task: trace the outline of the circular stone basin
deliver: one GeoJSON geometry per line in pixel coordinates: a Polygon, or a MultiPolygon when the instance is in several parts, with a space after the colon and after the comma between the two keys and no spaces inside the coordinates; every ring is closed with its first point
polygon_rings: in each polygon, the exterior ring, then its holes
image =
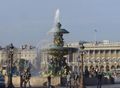
{"type": "Polygon", "coordinates": [[[56,46],[52,46],[44,50],[47,51],[48,54],[55,56],[60,56],[63,55],[61,56],[67,55],[67,54],[76,52],[78,49],[77,48],[69,47],[64,47],[56,46]]]}

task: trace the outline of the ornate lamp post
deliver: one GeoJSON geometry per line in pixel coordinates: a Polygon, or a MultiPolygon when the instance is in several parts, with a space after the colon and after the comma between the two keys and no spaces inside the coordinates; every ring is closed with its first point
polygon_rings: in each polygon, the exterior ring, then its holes
{"type": "Polygon", "coordinates": [[[83,49],[84,51],[84,47],[83,43],[79,43],[80,48],[81,52],[80,54],[81,62],[81,69],[80,78],[81,76],[80,81],[80,88],[85,88],[84,83],[84,77],[83,72],[84,62],[83,61],[84,57],[84,53],[83,49]]]}
{"type": "Polygon", "coordinates": [[[12,81],[12,74],[13,62],[14,51],[14,47],[12,43],[8,46],[8,48],[7,49],[9,61],[9,65],[7,66],[9,66],[8,71],[8,87],[6,88],[14,88],[12,81]]]}

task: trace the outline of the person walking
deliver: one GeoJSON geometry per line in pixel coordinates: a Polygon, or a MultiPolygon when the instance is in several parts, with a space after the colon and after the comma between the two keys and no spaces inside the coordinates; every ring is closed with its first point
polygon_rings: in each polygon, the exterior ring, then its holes
{"type": "Polygon", "coordinates": [[[65,88],[71,88],[71,76],[69,72],[67,75],[67,87],[65,88]]]}
{"type": "Polygon", "coordinates": [[[98,81],[97,84],[97,88],[101,88],[102,84],[102,76],[103,76],[101,72],[99,72],[97,76],[98,81]]]}
{"type": "Polygon", "coordinates": [[[78,80],[78,76],[77,72],[75,73],[74,74],[74,87],[77,88],[78,86],[78,82],[77,84],[78,80]]]}
{"type": "Polygon", "coordinates": [[[51,88],[51,76],[49,74],[48,79],[48,88],[51,88]]]}

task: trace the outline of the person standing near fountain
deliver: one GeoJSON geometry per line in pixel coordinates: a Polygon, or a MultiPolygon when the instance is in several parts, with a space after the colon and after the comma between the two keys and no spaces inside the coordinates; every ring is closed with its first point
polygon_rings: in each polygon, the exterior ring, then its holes
{"type": "Polygon", "coordinates": [[[48,88],[51,88],[51,76],[50,74],[47,78],[48,80],[48,88]]]}
{"type": "Polygon", "coordinates": [[[97,88],[101,88],[102,84],[102,76],[103,76],[102,72],[99,72],[97,76],[98,80],[97,84],[97,88]]]}
{"type": "Polygon", "coordinates": [[[20,87],[22,88],[26,88],[27,86],[27,82],[29,86],[29,88],[31,87],[30,82],[31,75],[30,70],[30,68],[26,68],[28,69],[23,69],[25,70],[21,73],[20,78],[21,82],[20,83],[20,87]]]}
{"type": "Polygon", "coordinates": [[[66,88],[71,88],[71,76],[70,71],[67,75],[67,83],[66,88]]]}

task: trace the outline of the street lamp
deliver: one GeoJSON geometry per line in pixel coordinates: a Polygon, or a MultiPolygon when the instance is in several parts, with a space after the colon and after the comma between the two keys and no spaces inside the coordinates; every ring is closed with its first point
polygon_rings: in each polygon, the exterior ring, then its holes
{"type": "Polygon", "coordinates": [[[81,76],[80,81],[80,86],[78,87],[82,88],[85,88],[84,83],[84,77],[83,73],[84,61],[83,63],[84,55],[84,48],[85,48],[83,44],[84,43],[79,43],[80,49],[81,54],[80,52],[81,64],[81,71],[80,78],[81,76]]]}
{"type": "Polygon", "coordinates": [[[12,81],[12,75],[13,63],[14,49],[14,47],[12,43],[7,47],[8,56],[9,60],[8,67],[9,65],[8,69],[9,67],[8,72],[8,87],[6,88],[14,88],[12,81]]]}

